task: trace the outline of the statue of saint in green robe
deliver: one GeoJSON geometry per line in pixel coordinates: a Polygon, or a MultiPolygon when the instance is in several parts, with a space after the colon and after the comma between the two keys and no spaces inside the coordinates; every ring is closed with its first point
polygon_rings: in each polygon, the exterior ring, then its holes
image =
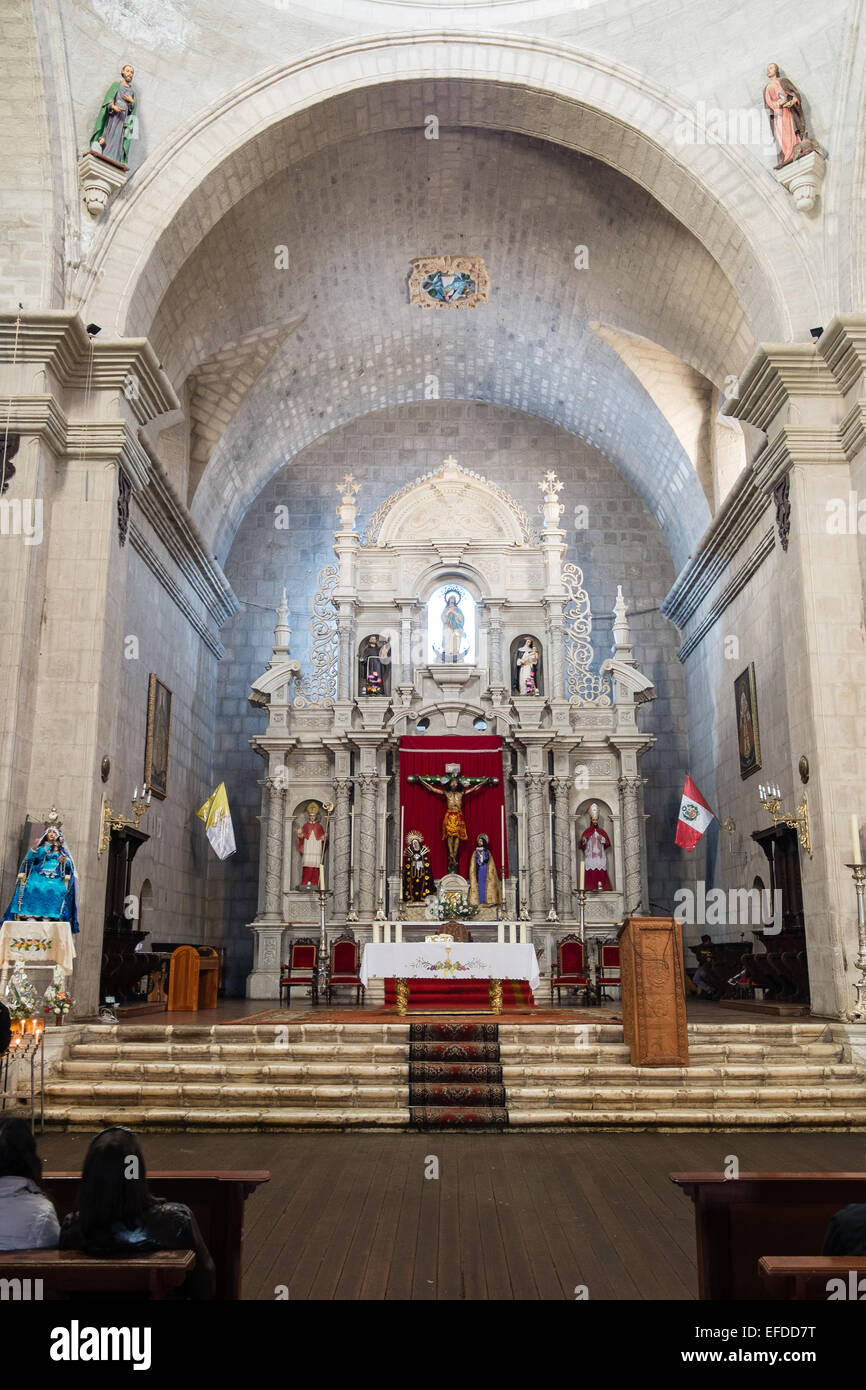
{"type": "Polygon", "coordinates": [[[108,89],[100,109],[90,140],[90,146],[93,151],[118,164],[127,166],[130,141],[133,133],[136,98],[132,83],[134,68],[127,64],[122,70],[122,78],[108,89]]]}

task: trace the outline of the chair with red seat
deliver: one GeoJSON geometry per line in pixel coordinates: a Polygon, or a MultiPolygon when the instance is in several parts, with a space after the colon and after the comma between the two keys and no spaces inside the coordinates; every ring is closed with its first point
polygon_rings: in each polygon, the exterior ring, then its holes
{"type": "Polygon", "coordinates": [[[356,988],[356,1005],[360,1003],[362,994],[365,995],[365,988],[360,980],[359,971],[360,946],[351,932],[347,931],[331,943],[330,954],[330,969],[327,985],[327,1001],[330,1005],[332,988],[339,987],[356,988]]]}
{"type": "Polygon", "coordinates": [[[318,1004],[318,944],[311,938],[299,938],[291,944],[288,963],[282,965],[279,986],[279,997],[281,1005],[284,991],[290,1005],[290,992],[293,987],[311,988],[313,1005],[318,1004]]]}
{"type": "Polygon", "coordinates": [[[612,943],[599,943],[599,958],[596,976],[596,985],[599,1002],[605,994],[605,985],[621,989],[620,948],[618,944],[612,943]]]}
{"type": "Polygon", "coordinates": [[[589,985],[584,964],[584,946],[577,935],[571,934],[561,939],[556,946],[556,966],[551,975],[550,988],[551,1003],[553,1003],[553,993],[556,988],[558,1001],[561,1005],[561,988],[568,988],[589,990],[589,985]]]}

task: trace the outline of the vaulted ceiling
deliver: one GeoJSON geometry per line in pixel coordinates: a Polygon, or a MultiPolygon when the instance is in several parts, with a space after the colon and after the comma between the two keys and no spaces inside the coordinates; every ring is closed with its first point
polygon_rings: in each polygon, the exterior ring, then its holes
{"type": "Polygon", "coordinates": [[[644,189],[609,165],[548,139],[474,125],[465,83],[390,84],[400,97],[383,129],[370,129],[371,92],[350,94],[308,113],[301,139],[249,153],[263,165],[258,180],[195,242],[163,295],[149,333],[178,389],[192,392],[195,433],[190,492],[192,514],[222,560],[245,510],[269,477],[314,439],[357,416],[392,405],[434,397],[478,399],[510,405],[562,426],[606,454],[649,503],[680,566],[709,522],[705,450],[699,476],[697,409],[743,367],[758,337],[774,336],[773,307],[759,294],[761,273],[732,228],[726,274],[690,228],[644,189]],[[483,256],[491,281],[490,302],[475,309],[424,310],[409,304],[407,278],[415,256],[459,253],[483,256]],[[425,138],[425,116],[439,117],[439,139],[425,138]],[[207,426],[208,399],[220,429],[207,426]]]}

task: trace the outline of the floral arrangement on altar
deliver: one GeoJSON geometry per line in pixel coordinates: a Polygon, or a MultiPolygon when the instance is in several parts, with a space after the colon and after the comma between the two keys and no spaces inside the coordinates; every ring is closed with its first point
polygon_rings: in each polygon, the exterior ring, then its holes
{"type": "Polygon", "coordinates": [[[446,891],[436,905],[435,915],[440,921],[472,919],[478,915],[479,905],[470,903],[466,894],[458,891],[446,891]]]}
{"type": "Polygon", "coordinates": [[[54,1013],[59,1023],[62,1019],[71,1009],[74,1001],[64,987],[64,978],[61,969],[56,966],[52,984],[48,986],[44,996],[44,1010],[45,1014],[54,1013]]]}
{"type": "Polygon", "coordinates": [[[22,963],[18,961],[14,966],[6,991],[6,999],[12,1021],[17,1022],[31,1018],[37,1006],[37,993],[27,976],[22,963]]]}

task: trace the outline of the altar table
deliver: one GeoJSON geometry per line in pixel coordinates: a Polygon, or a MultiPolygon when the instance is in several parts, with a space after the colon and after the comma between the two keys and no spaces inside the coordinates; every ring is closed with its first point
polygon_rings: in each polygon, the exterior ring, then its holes
{"type": "Polygon", "coordinates": [[[18,921],[5,920],[0,929],[0,973],[5,973],[11,965],[20,961],[26,964],[59,964],[65,976],[72,974],[75,953],[74,940],[69,921],[49,919],[26,919],[18,921]]]}
{"type": "Polygon", "coordinates": [[[535,947],[529,944],[477,943],[386,942],[365,945],[360,966],[360,979],[365,988],[370,978],[395,978],[398,1014],[403,1017],[407,1011],[410,979],[463,980],[488,979],[491,1011],[502,1013],[502,980],[526,980],[534,992],[541,981],[535,947]]]}

